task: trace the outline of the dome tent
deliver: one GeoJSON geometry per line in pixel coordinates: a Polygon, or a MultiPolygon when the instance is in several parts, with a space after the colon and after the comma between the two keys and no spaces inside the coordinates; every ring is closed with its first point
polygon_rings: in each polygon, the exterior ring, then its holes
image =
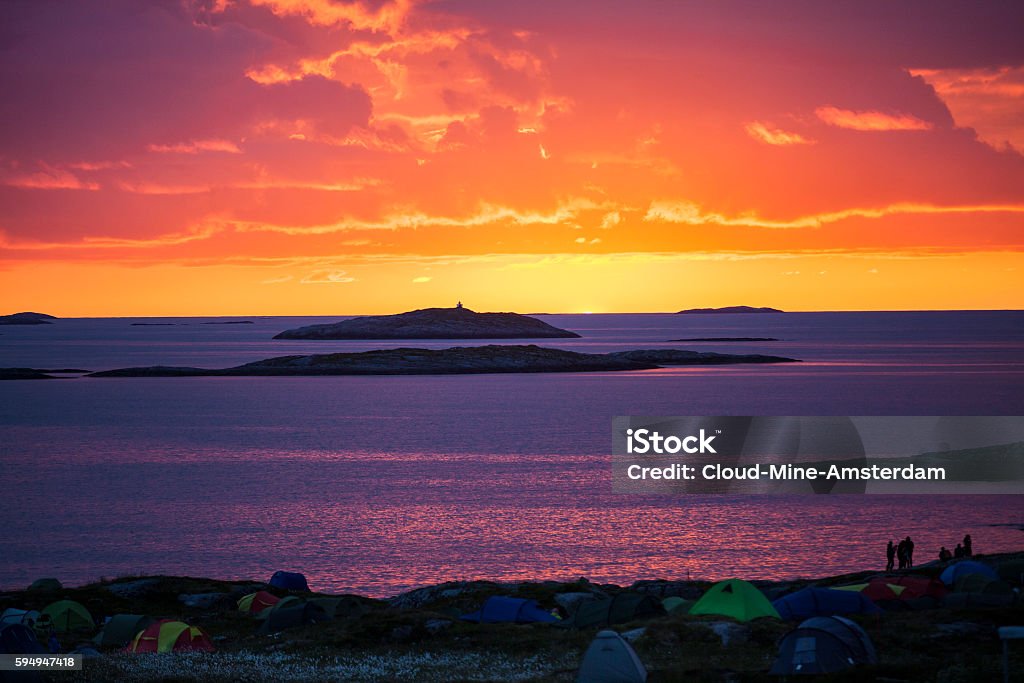
{"type": "Polygon", "coordinates": [[[113,646],[124,647],[139,633],[147,628],[155,620],[147,616],[135,614],[116,614],[105,623],[97,636],[93,639],[96,644],[102,646],[113,646]]]}
{"type": "Polygon", "coordinates": [[[282,571],[276,571],[272,576],[269,582],[270,586],[286,590],[294,591],[309,592],[309,587],[306,578],[302,573],[282,571]]]}
{"type": "Polygon", "coordinates": [[[49,618],[50,623],[57,632],[65,632],[79,630],[90,630],[95,628],[93,618],[87,609],[79,603],[71,600],[62,600],[50,604],[41,611],[41,616],[49,618]]]}
{"type": "Polygon", "coordinates": [[[22,624],[5,624],[0,626],[0,654],[41,654],[46,653],[46,649],[39,642],[34,632],[29,627],[22,624]]]}
{"type": "Polygon", "coordinates": [[[199,628],[180,621],[170,620],[162,620],[153,623],[138,633],[126,649],[128,652],[139,653],[194,651],[200,651],[213,652],[215,649],[209,637],[199,628]]]}
{"type": "Polygon", "coordinates": [[[537,601],[505,596],[492,596],[486,600],[480,610],[460,616],[461,620],[480,623],[525,623],[544,622],[548,623],[558,621],[556,617],[538,606],[537,601]]]}
{"type": "Polygon", "coordinates": [[[633,648],[617,632],[606,630],[598,632],[585,653],[576,678],[576,683],[644,683],[647,679],[647,672],[633,648]]]}
{"type": "Polygon", "coordinates": [[[860,664],[876,664],[878,659],[869,636],[854,622],[839,616],[815,617],[804,621],[795,629],[786,634],[780,642],[778,655],[769,672],[772,675],[818,674],[839,672],[860,664]]]}
{"type": "Polygon", "coordinates": [[[264,635],[281,631],[290,628],[332,620],[325,609],[319,605],[296,596],[289,596],[282,599],[270,608],[259,613],[258,618],[264,620],[257,632],[264,635]]]}
{"type": "Polygon", "coordinates": [[[35,581],[29,586],[27,590],[33,592],[53,592],[61,590],[63,587],[60,581],[54,578],[42,578],[35,581]]]}
{"type": "Polygon", "coordinates": [[[266,591],[258,591],[244,596],[237,601],[238,611],[250,614],[258,614],[265,609],[270,608],[282,599],[266,591]]]}
{"type": "Polygon", "coordinates": [[[810,617],[857,613],[877,613],[882,610],[870,599],[861,592],[829,589],[813,587],[806,587],[777,599],[771,603],[782,619],[802,620],[810,617]]]}
{"type": "Polygon", "coordinates": [[[660,600],[652,595],[634,592],[622,592],[612,597],[584,602],[579,605],[574,613],[562,625],[579,629],[606,626],[665,615],[666,611],[660,600]]]}
{"type": "Polygon", "coordinates": [[[0,626],[8,624],[22,624],[32,628],[40,616],[40,612],[33,610],[23,610],[15,608],[7,608],[0,616],[0,626]]]}
{"type": "Polygon", "coordinates": [[[948,586],[954,585],[957,579],[962,576],[970,574],[981,574],[994,579],[999,579],[997,572],[989,566],[976,561],[966,560],[962,560],[951,565],[944,570],[940,576],[941,581],[948,586]]]}
{"type": "Polygon", "coordinates": [[[736,579],[729,579],[715,584],[694,604],[689,613],[695,615],[706,614],[728,616],[740,621],[747,621],[761,617],[780,618],[779,614],[761,591],[747,581],[736,579]]]}

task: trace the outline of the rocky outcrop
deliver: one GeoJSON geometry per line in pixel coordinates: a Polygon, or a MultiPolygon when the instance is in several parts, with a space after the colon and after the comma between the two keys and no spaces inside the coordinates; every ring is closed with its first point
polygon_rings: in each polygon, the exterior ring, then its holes
{"type": "Polygon", "coordinates": [[[89,377],[168,377],[215,376],[392,375],[514,373],[622,371],[655,369],[663,365],[714,365],[744,363],[770,363],[797,362],[792,359],[773,356],[705,353],[667,349],[638,350],[601,354],[589,354],[532,345],[487,345],[472,347],[456,347],[445,349],[400,348],[351,353],[281,356],[223,369],[157,366],[129,368],[92,373],[89,377]]]}
{"type": "Polygon", "coordinates": [[[670,339],[669,342],[769,342],[780,341],[776,338],[760,337],[698,337],[694,338],[690,338],[670,339]]]}
{"type": "Polygon", "coordinates": [[[124,369],[92,373],[91,377],[188,376],[232,376],[451,374],[547,372],[576,372],[653,369],[656,365],[638,360],[601,354],[587,354],[532,345],[486,345],[473,347],[456,347],[438,350],[417,348],[402,348],[353,353],[319,354],[304,356],[285,356],[267,359],[231,368],[210,370],[197,368],[167,367],[162,366],[124,369]]]}
{"type": "Polygon", "coordinates": [[[0,325],[33,325],[52,324],[51,321],[57,318],[51,315],[34,312],[19,312],[13,314],[0,316],[0,325]]]}
{"type": "Polygon", "coordinates": [[[552,326],[540,320],[516,313],[478,313],[466,308],[428,308],[392,315],[356,317],[335,323],[314,325],[287,330],[276,335],[274,339],[323,339],[327,340],[358,339],[518,339],[541,338],[576,338],[578,334],[552,326]]]}
{"type": "Polygon", "coordinates": [[[733,306],[728,307],[710,308],[695,308],[678,311],[678,314],[744,314],[767,313],[783,313],[783,310],[767,307],[733,306]]]}

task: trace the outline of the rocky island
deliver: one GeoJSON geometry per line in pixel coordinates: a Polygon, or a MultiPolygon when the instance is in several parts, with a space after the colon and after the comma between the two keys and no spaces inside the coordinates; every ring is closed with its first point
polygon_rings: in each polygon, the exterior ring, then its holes
{"type": "Polygon", "coordinates": [[[552,326],[540,320],[516,313],[478,313],[460,305],[453,308],[426,308],[393,315],[367,316],[348,319],[335,323],[313,325],[287,330],[276,335],[275,339],[372,340],[380,339],[518,339],[541,338],[577,338],[578,334],[552,326]]]}
{"type": "Polygon", "coordinates": [[[728,306],[727,307],[711,308],[701,308],[685,309],[677,312],[677,314],[746,314],[769,313],[785,313],[782,310],[769,307],[728,306]]]}
{"type": "Polygon", "coordinates": [[[771,356],[704,353],[666,349],[624,351],[606,354],[593,354],[529,345],[486,345],[443,349],[403,348],[347,353],[281,356],[223,369],[158,366],[127,368],[91,373],[88,377],[151,377],[373,375],[520,373],[621,371],[658,369],[663,365],[716,365],[742,363],[775,363],[798,362],[793,359],[771,356]]]}
{"type": "Polygon", "coordinates": [[[0,316],[0,325],[35,325],[52,324],[51,321],[57,319],[55,316],[41,313],[28,312],[20,312],[8,315],[0,316]]]}

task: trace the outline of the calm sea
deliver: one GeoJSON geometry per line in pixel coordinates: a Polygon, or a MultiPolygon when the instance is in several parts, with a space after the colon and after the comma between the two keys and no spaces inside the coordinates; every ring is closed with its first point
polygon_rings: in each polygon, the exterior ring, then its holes
{"type": "MultiPolygon", "coordinates": [[[[546,345],[593,352],[660,347],[777,354],[802,359],[802,364],[673,369],[634,373],[382,377],[90,379],[0,382],[0,588],[18,588],[41,576],[54,576],[69,584],[134,573],[184,574],[230,578],[266,578],[276,569],[304,571],[315,589],[384,595],[451,579],[513,580],[580,577],[624,583],[640,578],[775,578],[819,575],[881,566],[888,538],[912,535],[921,562],[970,533],[979,553],[1024,549],[1024,499],[1015,496],[637,497],[610,492],[610,419],[617,415],[1024,415],[1024,312],[923,312],[700,316],[656,315],[543,315],[549,323],[582,333],[583,339],[541,341],[546,345]],[[667,343],[671,338],[720,336],[775,336],[782,341],[754,343],[667,343]]],[[[272,334],[290,327],[338,318],[254,318],[67,319],[48,326],[0,327],[0,366],[97,369],[153,364],[221,367],[277,355],[403,346],[444,347],[462,342],[274,342],[272,334]],[[209,325],[234,320],[251,320],[253,324],[209,325]]]]}

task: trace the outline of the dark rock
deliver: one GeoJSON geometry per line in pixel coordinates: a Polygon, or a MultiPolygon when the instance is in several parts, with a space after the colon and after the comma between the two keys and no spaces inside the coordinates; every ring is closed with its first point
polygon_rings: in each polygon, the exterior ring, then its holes
{"type": "Polygon", "coordinates": [[[146,578],[134,580],[115,582],[102,587],[109,592],[119,597],[126,598],[136,598],[151,594],[159,590],[160,579],[156,578],[146,578]]]}
{"type": "Polygon", "coordinates": [[[617,352],[606,354],[609,356],[634,361],[659,365],[712,365],[754,363],[779,363],[800,362],[795,359],[783,357],[755,354],[722,354],[710,352],[700,352],[670,349],[648,349],[617,352]]]}
{"type": "Polygon", "coordinates": [[[429,308],[393,315],[357,317],[330,324],[320,324],[287,330],[276,335],[274,339],[517,339],[540,338],[577,338],[578,334],[555,327],[531,317],[514,313],[478,313],[466,308],[429,308]]]}
{"type": "Polygon", "coordinates": [[[776,338],[758,337],[700,337],[696,338],[690,338],[670,339],[669,342],[767,342],[780,341],[776,338]]]}
{"type": "Polygon", "coordinates": [[[0,380],[24,380],[47,379],[56,379],[40,370],[28,368],[0,368],[0,380]]]}
{"type": "Polygon", "coordinates": [[[424,627],[430,634],[435,635],[449,629],[453,623],[451,620],[441,619],[429,619],[424,623],[424,627]]]}
{"type": "Polygon", "coordinates": [[[226,604],[232,602],[229,594],[222,592],[208,592],[210,593],[187,594],[180,594],[177,599],[187,607],[206,609],[210,609],[216,606],[226,604]]]}

